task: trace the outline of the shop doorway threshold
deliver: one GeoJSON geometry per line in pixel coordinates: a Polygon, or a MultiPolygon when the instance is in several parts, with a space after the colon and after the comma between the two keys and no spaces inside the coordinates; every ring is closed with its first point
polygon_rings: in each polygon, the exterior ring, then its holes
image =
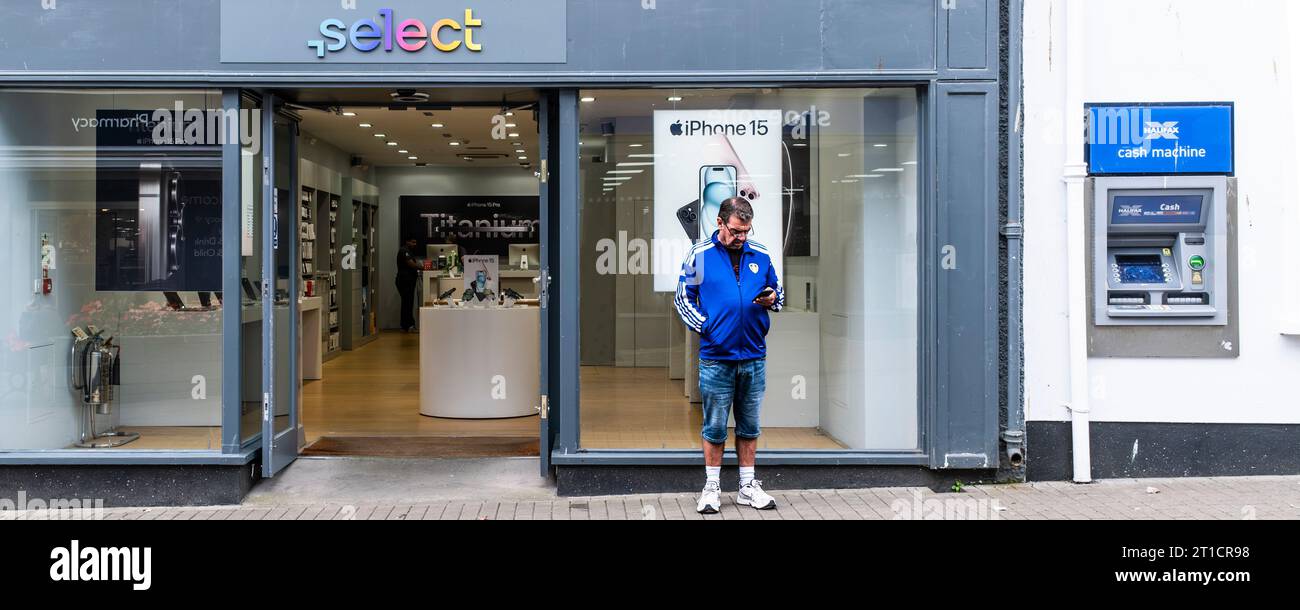
{"type": "Polygon", "coordinates": [[[537,457],[539,453],[539,441],[537,436],[374,436],[325,435],[304,448],[300,455],[318,457],[351,456],[402,458],[474,458],[537,457]]]}

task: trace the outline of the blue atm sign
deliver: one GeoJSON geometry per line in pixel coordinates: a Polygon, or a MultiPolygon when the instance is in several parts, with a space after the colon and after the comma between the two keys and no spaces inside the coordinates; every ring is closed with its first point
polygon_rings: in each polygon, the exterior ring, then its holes
{"type": "Polygon", "coordinates": [[[1234,108],[1232,102],[1219,103],[1157,104],[1088,104],[1086,156],[1090,175],[1171,175],[1175,174],[1230,175],[1234,173],[1234,108]]]}

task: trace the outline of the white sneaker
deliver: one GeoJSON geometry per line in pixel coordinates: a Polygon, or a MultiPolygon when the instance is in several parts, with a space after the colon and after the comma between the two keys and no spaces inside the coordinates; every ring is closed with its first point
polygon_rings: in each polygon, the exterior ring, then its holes
{"type": "Polygon", "coordinates": [[[751,483],[742,487],[739,491],[737,498],[737,504],[748,506],[762,510],[774,509],[777,506],[775,500],[761,488],[761,480],[753,479],[751,483]]]}
{"type": "Polygon", "coordinates": [[[703,490],[697,503],[697,512],[704,514],[714,514],[719,512],[720,508],[720,487],[717,482],[707,481],[703,490]]]}

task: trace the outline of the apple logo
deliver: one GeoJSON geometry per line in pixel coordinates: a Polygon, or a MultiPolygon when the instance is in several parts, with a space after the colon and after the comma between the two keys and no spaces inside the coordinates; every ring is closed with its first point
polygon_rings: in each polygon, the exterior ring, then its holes
{"type": "Polygon", "coordinates": [[[681,120],[679,120],[670,125],[670,133],[675,136],[682,135],[682,129],[681,120]]]}

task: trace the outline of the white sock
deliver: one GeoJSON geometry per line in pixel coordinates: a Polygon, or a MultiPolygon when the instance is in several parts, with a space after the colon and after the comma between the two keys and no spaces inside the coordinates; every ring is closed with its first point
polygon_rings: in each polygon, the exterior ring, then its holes
{"type": "Polygon", "coordinates": [[[739,467],[740,485],[742,487],[750,483],[754,479],[755,473],[755,467],[739,467]]]}
{"type": "Polygon", "coordinates": [[[720,476],[721,466],[706,466],[706,484],[709,482],[715,483],[720,485],[720,476]]]}

